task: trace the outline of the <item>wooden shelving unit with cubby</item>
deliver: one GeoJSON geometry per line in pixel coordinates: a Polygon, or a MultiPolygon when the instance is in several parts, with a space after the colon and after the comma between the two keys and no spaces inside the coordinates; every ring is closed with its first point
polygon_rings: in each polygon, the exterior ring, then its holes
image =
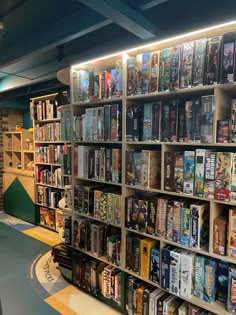
{"type": "MultiPolygon", "coordinates": [[[[72,214],[71,241],[70,245],[74,248],[78,256],[82,254],[93,259],[109,264],[111,261],[104,259],[104,255],[96,255],[90,248],[86,248],[85,244],[80,245],[75,232],[75,222],[83,223],[85,219],[89,219],[88,226],[96,221],[94,214],[96,207],[94,200],[92,213],[84,213],[77,210],[78,191],[74,187],[81,186],[87,186],[93,184],[103,185],[110,193],[119,190],[121,207],[121,223],[119,229],[121,249],[119,270],[121,270],[123,282],[122,291],[122,302],[119,306],[123,312],[130,311],[124,301],[125,297],[128,293],[125,288],[125,280],[131,276],[177,296],[181,299],[219,315],[231,314],[226,310],[226,305],[218,301],[208,302],[193,295],[187,297],[181,294],[179,289],[175,292],[163,286],[161,281],[164,276],[161,271],[159,283],[153,282],[150,277],[143,277],[141,271],[135,272],[127,266],[127,256],[135,254],[136,248],[129,248],[127,242],[130,234],[137,239],[148,239],[156,242],[162,259],[162,250],[169,245],[179,251],[193,253],[198,256],[208,259],[232,263],[236,268],[236,260],[234,256],[216,254],[213,250],[214,225],[214,219],[220,215],[228,216],[230,209],[235,207],[236,201],[213,196],[210,198],[205,194],[184,193],[183,191],[169,190],[165,189],[165,174],[166,170],[165,157],[166,152],[180,152],[191,151],[195,153],[197,149],[204,149],[217,152],[231,152],[236,155],[235,143],[218,143],[217,138],[217,121],[231,119],[231,101],[236,98],[236,82],[180,88],[173,91],[169,91],[127,96],[127,81],[128,77],[127,64],[128,59],[139,54],[157,51],[187,42],[217,36],[227,32],[236,30],[235,23],[223,26],[190,33],[183,36],[177,36],[172,38],[129,50],[93,61],[71,67],[70,72],[71,96],[71,122],[74,132],[71,143],[73,151],[77,152],[72,158],[72,164],[75,166],[72,171],[72,214]],[[178,142],[178,137],[173,140],[168,140],[149,141],[141,139],[130,141],[126,139],[127,131],[130,127],[127,123],[127,113],[130,106],[137,107],[143,107],[145,103],[160,102],[167,103],[178,98],[182,103],[198,98],[202,101],[202,97],[213,96],[214,104],[214,114],[212,120],[212,139],[208,143],[204,140],[194,141],[185,139],[178,142]],[[127,224],[128,211],[126,201],[137,192],[143,192],[144,199],[155,194],[155,198],[165,197],[174,201],[183,200],[186,204],[185,208],[198,203],[205,203],[209,214],[208,230],[209,234],[207,243],[202,246],[194,246],[187,241],[188,245],[172,237],[166,237],[166,221],[162,226],[161,233],[154,231],[151,235],[147,230],[145,225],[140,229],[138,225],[127,224]],[[158,176],[159,181],[153,186],[147,184],[143,185],[127,180],[127,150],[132,151],[159,151],[161,159],[158,176]],[[123,94],[116,97],[108,90],[108,94],[97,99],[85,91],[85,95],[80,94],[78,87],[80,80],[76,74],[86,72],[87,78],[92,74],[93,78],[101,73],[115,68],[117,59],[121,61],[123,71],[122,76],[123,94]],[[84,157],[83,150],[87,150],[92,155],[101,149],[107,150],[113,148],[120,149],[120,180],[115,182],[95,172],[96,165],[90,172],[79,174],[82,166],[78,165],[78,151],[83,157],[83,168],[90,156],[84,157]],[[96,119],[91,121],[85,119],[82,127],[74,123],[78,116],[80,122],[87,115],[92,119],[100,108],[104,109],[113,104],[119,104],[122,118],[121,138],[114,141],[97,137],[97,129],[93,127],[98,124],[96,119]],[[86,131],[86,128],[90,128],[93,132],[86,131]]],[[[96,220],[107,226],[112,225],[101,217],[96,220]]],[[[134,211],[131,215],[131,220],[135,221],[139,215],[134,211]]],[[[78,276],[74,270],[74,280],[78,276]]],[[[93,156],[90,161],[97,161],[93,156]]],[[[162,260],[160,261],[160,270],[162,267],[162,260]]],[[[116,266],[113,260],[112,267],[116,266]]],[[[156,208],[156,213],[160,210],[156,208]]],[[[157,218],[161,220],[161,215],[157,218]]]]}
{"type": "Polygon", "coordinates": [[[35,224],[35,196],[34,159],[34,145],[33,132],[26,131],[16,132],[18,131],[3,132],[3,183],[4,211],[12,215],[35,224]]]}
{"type": "Polygon", "coordinates": [[[63,165],[63,158],[65,155],[65,150],[70,150],[70,138],[65,138],[65,132],[62,134],[62,122],[65,129],[65,123],[62,117],[63,115],[63,107],[65,107],[67,102],[66,92],[61,93],[56,93],[33,98],[31,100],[31,108],[35,133],[34,140],[35,148],[35,196],[37,208],[37,223],[45,227],[59,232],[63,221],[62,217],[63,215],[58,204],[64,195],[65,188],[71,185],[71,165],[68,161],[68,165],[63,165]]]}

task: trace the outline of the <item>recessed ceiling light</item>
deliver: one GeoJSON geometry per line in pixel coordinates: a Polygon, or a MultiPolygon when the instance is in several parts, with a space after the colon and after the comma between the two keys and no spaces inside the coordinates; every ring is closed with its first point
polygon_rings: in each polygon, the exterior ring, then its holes
{"type": "Polygon", "coordinates": [[[4,23],[0,21],[0,29],[3,29],[4,27],[4,23]]]}

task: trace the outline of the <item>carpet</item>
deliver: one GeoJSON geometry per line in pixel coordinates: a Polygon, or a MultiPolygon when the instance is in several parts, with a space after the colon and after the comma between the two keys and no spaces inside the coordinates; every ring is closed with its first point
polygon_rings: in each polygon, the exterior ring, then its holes
{"type": "Polygon", "coordinates": [[[31,264],[41,254],[50,251],[51,247],[50,246],[24,234],[21,232],[1,222],[0,223],[0,296],[3,315],[56,315],[61,314],[51,307],[51,306],[44,302],[34,289],[30,277],[31,264]]]}

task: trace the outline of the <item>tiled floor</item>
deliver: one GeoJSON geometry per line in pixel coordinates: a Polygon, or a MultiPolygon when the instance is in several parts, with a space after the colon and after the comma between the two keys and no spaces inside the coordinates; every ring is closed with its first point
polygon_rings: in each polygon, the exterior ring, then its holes
{"type": "MultiPolygon", "coordinates": [[[[67,282],[60,274],[57,268],[57,264],[53,263],[50,250],[45,253],[39,253],[33,261],[29,261],[28,276],[29,280],[35,294],[38,298],[43,300],[60,314],[67,315],[73,315],[77,314],[82,315],[115,315],[122,314],[105,304],[79,290],[79,289],[67,282]]],[[[41,227],[32,225],[21,220],[10,216],[4,213],[0,213],[0,221],[12,228],[22,232],[26,235],[31,237],[51,246],[60,242],[61,241],[57,233],[45,229],[41,227]]],[[[13,295],[18,293],[13,290],[10,292],[13,295]]],[[[48,315],[55,314],[55,312],[45,314],[43,315],[48,315]]],[[[14,301],[14,296],[11,296],[12,300],[14,301]]],[[[27,303],[31,303],[30,298],[27,303]]],[[[31,314],[23,314],[26,315],[33,315],[31,314]]],[[[5,314],[8,315],[14,315],[12,314],[5,314]]]]}

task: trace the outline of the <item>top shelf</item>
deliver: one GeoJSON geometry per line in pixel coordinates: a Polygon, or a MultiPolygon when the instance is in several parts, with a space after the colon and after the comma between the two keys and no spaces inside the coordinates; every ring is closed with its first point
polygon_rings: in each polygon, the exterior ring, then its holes
{"type": "Polygon", "coordinates": [[[84,102],[74,103],[71,105],[78,106],[88,106],[107,104],[113,103],[120,102],[122,101],[122,97],[118,97],[120,98],[114,98],[104,99],[100,100],[100,99],[97,100],[84,102]]]}

